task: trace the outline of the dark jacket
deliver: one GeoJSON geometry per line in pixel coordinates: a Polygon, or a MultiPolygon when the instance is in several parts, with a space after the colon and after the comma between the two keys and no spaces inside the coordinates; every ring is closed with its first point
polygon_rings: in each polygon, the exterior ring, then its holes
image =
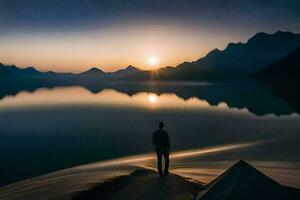
{"type": "Polygon", "coordinates": [[[167,132],[162,129],[157,129],[159,130],[156,130],[153,134],[152,140],[154,145],[155,145],[156,149],[156,151],[162,152],[165,151],[169,151],[170,149],[170,142],[169,137],[167,132]]]}

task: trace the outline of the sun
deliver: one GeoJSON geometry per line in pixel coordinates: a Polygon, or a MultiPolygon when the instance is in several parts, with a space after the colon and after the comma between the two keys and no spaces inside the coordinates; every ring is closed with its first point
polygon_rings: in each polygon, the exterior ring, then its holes
{"type": "Polygon", "coordinates": [[[148,64],[153,67],[155,67],[158,63],[158,58],[156,56],[152,56],[148,58],[148,64]]]}

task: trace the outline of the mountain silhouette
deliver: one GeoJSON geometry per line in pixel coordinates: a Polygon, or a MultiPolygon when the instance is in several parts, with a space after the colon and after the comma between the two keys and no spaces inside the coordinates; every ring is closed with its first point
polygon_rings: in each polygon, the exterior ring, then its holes
{"type": "Polygon", "coordinates": [[[300,78],[300,46],[287,56],[275,62],[256,74],[257,82],[261,84],[265,88],[270,91],[275,95],[282,99],[294,108],[300,113],[300,95],[298,91],[299,82],[300,78]]]}
{"type": "Polygon", "coordinates": [[[283,186],[276,182],[253,167],[244,161],[241,160],[235,164],[209,184],[205,187],[207,188],[199,194],[198,200],[228,200],[226,199],[235,200],[264,200],[268,199],[277,200],[294,200],[299,199],[299,195],[294,189],[283,186]]]}
{"type": "Polygon", "coordinates": [[[18,81],[12,82],[8,85],[0,80],[0,100],[8,96],[14,96],[23,91],[32,92],[42,87],[45,88],[52,88],[58,86],[79,86],[84,88],[95,94],[97,94],[106,89],[111,89],[126,95],[133,96],[143,92],[154,93],[158,95],[165,94],[174,94],[183,100],[186,101],[192,98],[195,98],[207,101],[212,106],[217,106],[221,103],[225,103],[230,108],[246,109],[250,112],[258,116],[261,116],[269,114],[282,115],[287,115],[297,112],[294,108],[288,104],[281,98],[276,98],[268,91],[262,88],[258,85],[254,83],[240,83],[236,84],[234,83],[230,84],[226,83],[222,84],[204,85],[197,86],[192,84],[192,86],[179,84],[177,85],[158,85],[158,87],[154,87],[150,84],[125,84],[127,83],[118,84],[103,82],[96,84],[86,84],[77,79],[76,84],[60,81],[60,85],[48,82],[46,83],[33,79],[33,81],[27,80],[23,82],[18,81]]]}
{"type": "Polygon", "coordinates": [[[249,79],[251,74],[253,74],[263,69],[267,66],[286,56],[297,48],[300,44],[300,34],[295,34],[291,32],[285,32],[279,31],[273,34],[258,33],[251,38],[245,43],[229,43],[227,47],[223,50],[215,49],[207,54],[205,57],[193,62],[185,62],[173,68],[168,67],[157,70],[156,73],[151,73],[150,71],[137,73],[126,78],[129,79],[146,80],[224,80],[232,80],[249,79]]]}
{"type": "Polygon", "coordinates": [[[202,60],[198,60],[198,62],[210,63],[212,65],[216,67],[222,68],[235,69],[239,71],[254,73],[262,69],[268,65],[287,55],[300,45],[300,34],[294,34],[290,32],[283,32],[279,31],[274,34],[258,33],[247,41],[245,44],[241,43],[234,44],[230,43],[224,51],[214,53],[210,53],[206,58],[202,60]]]}
{"type": "Polygon", "coordinates": [[[184,63],[177,66],[180,68],[184,68],[188,67],[195,68],[206,68],[228,69],[241,72],[252,73],[258,72],[268,65],[274,62],[287,55],[300,45],[300,34],[295,34],[291,32],[283,32],[279,31],[273,34],[262,33],[258,33],[251,38],[245,43],[229,43],[227,47],[223,51],[216,49],[210,52],[204,57],[194,62],[188,63],[184,63]]]}
{"type": "Polygon", "coordinates": [[[0,77],[4,78],[15,77],[21,77],[28,78],[40,75],[44,73],[38,71],[32,67],[25,68],[23,69],[19,68],[14,65],[10,66],[4,65],[1,63],[0,64],[0,77]]]}
{"type": "Polygon", "coordinates": [[[86,78],[100,78],[105,75],[105,72],[100,69],[96,67],[94,67],[84,72],[80,73],[76,75],[77,77],[86,78]]]}
{"type": "Polygon", "coordinates": [[[264,69],[257,73],[257,76],[267,79],[288,80],[286,81],[296,80],[300,80],[300,52],[300,45],[298,48],[288,55],[287,56],[268,66],[264,69]]]}
{"type": "Polygon", "coordinates": [[[126,69],[122,69],[115,72],[106,73],[99,69],[94,67],[84,72],[78,74],[49,72],[45,73],[40,72],[31,67],[32,68],[21,69],[14,66],[10,66],[0,65],[0,76],[5,77],[15,77],[38,78],[51,79],[67,82],[75,82],[78,78],[82,81],[86,82],[98,80],[122,79],[123,80],[202,80],[218,81],[219,80],[236,80],[247,79],[251,78],[250,74],[254,74],[271,64],[283,58],[300,46],[300,34],[295,34],[291,32],[285,32],[279,31],[273,34],[258,33],[251,38],[245,43],[229,43],[227,47],[223,50],[216,49],[210,52],[204,57],[192,62],[185,62],[175,67],[167,67],[152,71],[144,71],[130,65],[126,69]]]}
{"type": "Polygon", "coordinates": [[[130,65],[124,69],[121,69],[116,71],[109,74],[112,77],[117,78],[121,78],[125,76],[128,76],[135,73],[136,72],[142,71],[141,70],[131,65],[130,65]]]}

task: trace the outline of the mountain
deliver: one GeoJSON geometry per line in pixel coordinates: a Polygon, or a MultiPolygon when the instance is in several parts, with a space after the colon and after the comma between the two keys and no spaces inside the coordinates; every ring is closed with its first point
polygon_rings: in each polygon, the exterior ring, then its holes
{"type": "Polygon", "coordinates": [[[13,65],[12,66],[4,65],[0,63],[0,77],[8,79],[23,78],[27,78],[25,79],[32,78],[37,78],[47,80],[51,82],[54,80],[57,81],[64,81],[62,82],[70,81],[74,82],[74,81],[78,80],[82,81],[83,79],[87,81],[89,80],[92,81],[102,79],[116,78],[120,78],[133,74],[133,73],[141,71],[137,68],[130,65],[124,69],[121,69],[115,72],[110,73],[106,73],[100,69],[96,67],[94,67],[86,71],[77,74],[69,73],[59,73],[51,71],[45,72],[41,72],[32,67],[24,68],[20,68],[13,65]]]}
{"type": "Polygon", "coordinates": [[[19,68],[14,65],[10,66],[4,65],[1,63],[0,64],[0,77],[4,78],[19,77],[28,78],[41,75],[44,73],[38,71],[32,67],[25,68],[23,69],[19,68]]]}
{"type": "Polygon", "coordinates": [[[179,68],[188,67],[208,68],[225,69],[229,69],[231,70],[249,73],[253,73],[257,72],[261,70],[272,63],[287,55],[297,48],[300,44],[300,34],[295,34],[291,32],[283,32],[279,31],[273,34],[262,33],[258,33],[251,38],[245,43],[229,43],[227,47],[223,51],[216,49],[210,52],[204,57],[194,62],[188,63],[184,63],[178,66],[179,68]]]}
{"type": "Polygon", "coordinates": [[[296,80],[300,80],[300,45],[298,48],[284,58],[280,59],[272,64],[268,66],[264,69],[257,73],[257,76],[262,78],[269,79],[284,79],[289,81],[296,80]]]}
{"type": "Polygon", "coordinates": [[[204,57],[194,62],[185,62],[175,67],[168,67],[157,70],[155,72],[147,71],[136,73],[127,77],[128,79],[147,80],[207,80],[211,81],[226,80],[234,80],[249,79],[251,74],[253,74],[261,70],[272,63],[286,56],[297,48],[300,44],[300,34],[295,34],[291,32],[285,32],[279,31],[273,34],[258,33],[251,38],[245,43],[230,43],[223,51],[216,49],[210,52],[204,57]]]}
{"type": "Polygon", "coordinates": [[[167,67],[152,71],[143,71],[130,65],[126,69],[122,69],[112,73],[106,73],[95,67],[76,75],[68,73],[57,73],[51,72],[43,73],[38,71],[31,67],[25,69],[21,69],[14,66],[8,66],[0,65],[0,76],[5,77],[24,77],[29,78],[36,77],[55,80],[56,81],[71,81],[75,82],[79,79],[85,82],[93,82],[104,79],[109,81],[111,79],[116,80],[120,79],[127,80],[207,80],[211,81],[226,80],[235,80],[248,79],[252,73],[253,75],[267,66],[283,58],[300,46],[300,34],[295,34],[291,32],[285,32],[279,31],[273,34],[258,33],[251,38],[245,43],[229,43],[227,47],[223,50],[216,49],[208,53],[205,57],[201,58],[194,62],[185,62],[175,67],[167,67]]]}
{"type": "Polygon", "coordinates": [[[298,91],[299,90],[300,72],[300,46],[291,53],[285,57],[275,62],[259,72],[255,75],[257,82],[263,87],[270,91],[276,96],[282,99],[295,109],[298,112],[300,112],[300,95],[298,91]]]}
{"type": "Polygon", "coordinates": [[[13,79],[17,78],[20,79],[30,79],[34,78],[43,79],[54,78],[67,77],[69,78],[73,76],[75,74],[69,73],[59,73],[51,71],[45,72],[41,72],[35,69],[34,67],[20,68],[14,65],[8,66],[10,65],[5,65],[1,63],[0,64],[0,77],[8,79],[14,78],[13,79]]]}
{"type": "Polygon", "coordinates": [[[78,74],[75,76],[82,78],[102,78],[105,74],[106,73],[98,68],[94,67],[84,72],[78,74]]]}
{"type": "Polygon", "coordinates": [[[205,187],[207,188],[199,194],[198,200],[216,200],[214,199],[223,200],[263,200],[269,199],[272,200],[295,200],[300,198],[299,193],[296,193],[296,190],[281,185],[265,175],[244,161],[241,160],[235,164],[209,184],[205,187]]]}
{"type": "Polygon", "coordinates": [[[142,71],[137,68],[131,65],[129,65],[129,66],[123,69],[121,69],[109,74],[110,75],[116,78],[119,77],[121,78],[122,77],[130,75],[136,72],[142,71]]]}

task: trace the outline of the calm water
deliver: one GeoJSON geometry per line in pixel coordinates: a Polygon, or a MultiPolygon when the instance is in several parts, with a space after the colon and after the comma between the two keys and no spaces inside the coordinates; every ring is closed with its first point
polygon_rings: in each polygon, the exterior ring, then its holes
{"type": "Polygon", "coordinates": [[[37,88],[30,91],[11,91],[7,89],[1,91],[0,108],[0,186],[27,178],[70,167],[92,162],[108,160],[152,152],[151,136],[159,121],[164,121],[171,138],[171,149],[179,154],[186,150],[193,152],[192,157],[178,163],[173,162],[173,169],[186,174],[193,173],[192,169],[183,171],[179,166],[190,166],[194,163],[212,161],[216,163],[244,159],[259,163],[264,162],[273,163],[277,170],[273,171],[278,180],[293,186],[300,186],[300,182],[294,174],[300,170],[300,116],[289,104],[276,97],[252,83],[213,84],[192,82],[193,83],[161,83],[112,85],[103,87],[95,86],[84,87],[76,86],[71,87],[37,88]],[[226,145],[243,145],[227,149],[222,149],[216,153],[199,156],[199,149],[222,147],[226,145]],[[284,170],[288,168],[294,171],[284,170]]]}

